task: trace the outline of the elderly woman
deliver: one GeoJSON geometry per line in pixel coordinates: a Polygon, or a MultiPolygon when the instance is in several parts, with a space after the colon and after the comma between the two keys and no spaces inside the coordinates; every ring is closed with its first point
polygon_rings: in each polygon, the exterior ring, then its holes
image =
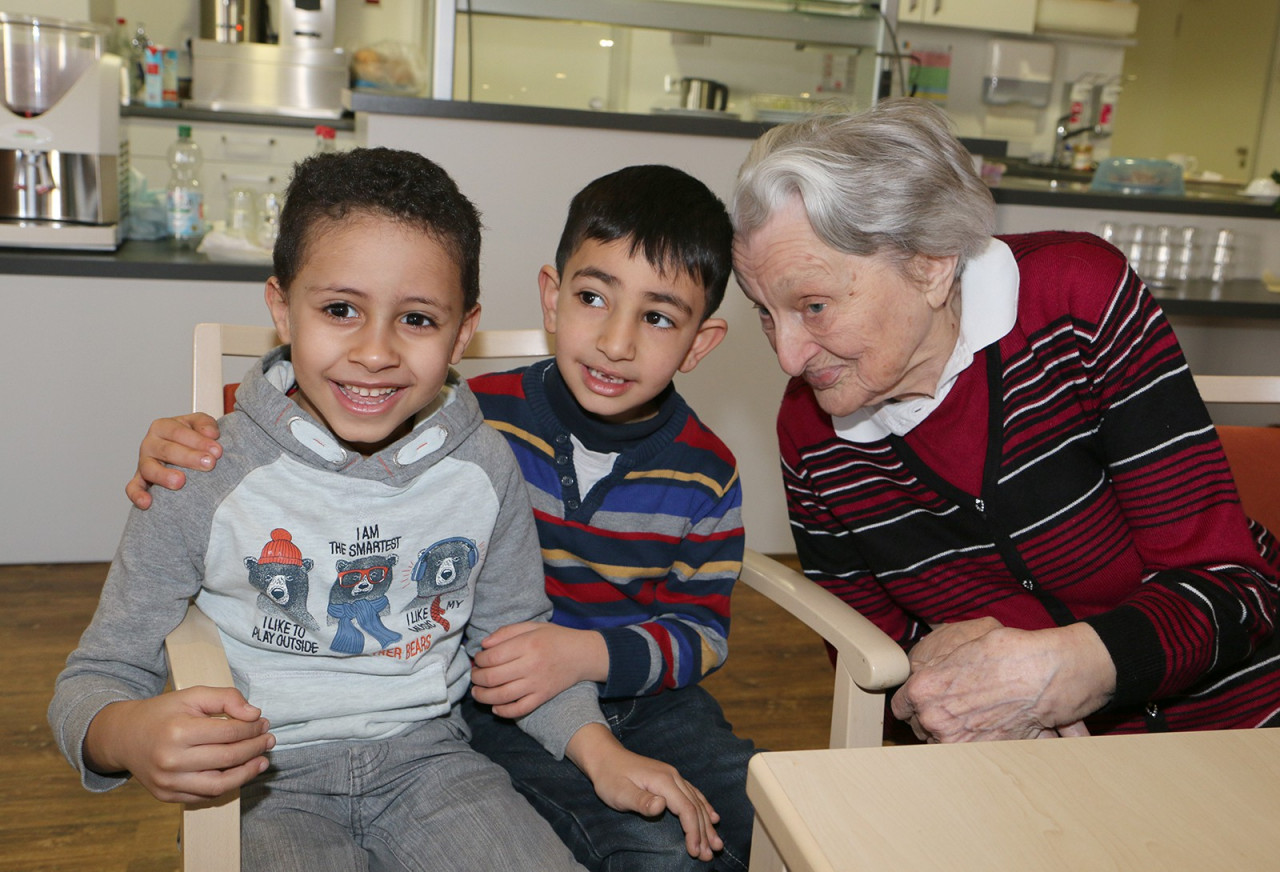
{"type": "Polygon", "coordinates": [[[1280,723],[1280,649],[1274,629],[1278,601],[1276,541],[1242,513],[1223,453],[1170,327],[1120,253],[1094,236],[1064,232],[994,237],[994,203],[941,112],[921,102],[899,99],[858,115],[817,118],[773,129],[759,139],[742,168],[731,209],[736,227],[735,271],[783,368],[791,377],[777,420],[785,485],[798,555],[806,573],[864,614],[911,651],[912,676],[892,699],[892,711],[930,742],[1100,733],[1262,726],[1280,723]]]}

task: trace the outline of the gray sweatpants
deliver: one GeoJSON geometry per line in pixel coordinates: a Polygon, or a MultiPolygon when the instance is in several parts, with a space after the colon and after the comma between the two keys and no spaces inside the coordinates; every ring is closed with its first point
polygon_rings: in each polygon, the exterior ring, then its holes
{"type": "Polygon", "coordinates": [[[512,786],[506,771],[469,747],[465,724],[455,716],[431,720],[387,741],[331,742],[271,753],[272,768],[242,790],[242,866],[244,871],[386,870],[426,872],[437,870],[582,870],[548,824],[512,786]]]}

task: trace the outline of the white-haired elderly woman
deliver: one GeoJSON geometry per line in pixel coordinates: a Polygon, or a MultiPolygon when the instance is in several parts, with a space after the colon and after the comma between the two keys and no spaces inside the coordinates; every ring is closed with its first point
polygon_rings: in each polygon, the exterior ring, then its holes
{"type": "Polygon", "coordinates": [[[815,118],[772,129],[756,143],[740,172],[733,203],[736,273],[783,368],[791,377],[777,420],[785,487],[798,556],[807,574],[864,614],[911,651],[912,675],[892,698],[892,711],[929,742],[1184,729],[1248,727],[1280,724],[1280,649],[1274,629],[1278,600],[1276,540],[1246,520],[1212,426],[1169,325],[1119,252],[1096,237],[1076,232],[994,236],[995,205],[941,111],[916,100],[894,100],[859,115],[815,118]]]}

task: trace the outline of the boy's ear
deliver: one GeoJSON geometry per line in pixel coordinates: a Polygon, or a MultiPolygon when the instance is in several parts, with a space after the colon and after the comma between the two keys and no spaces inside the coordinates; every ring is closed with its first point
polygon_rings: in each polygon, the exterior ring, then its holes
{"type": "Polygon", "coordinates": [[[685,356],[679,368],[679,372],[686,373],[692,371],[701,360],[723,341],[727,333],[728,326],[726,320],[715,318],[711,318],[704,321],[699,327],[691,347],[685,356]]]}
{"type": "Polygon", "coordinates": [[[554,334],[556,330],[556,310],[560,285],[560,277],[558,272],[552,265],[543,265],[539,271],[538,280],[544,324],[544,330],[549,334],[554,334]]]}
{"type": "Polygon", "coordinates": [[[479,323],[481,306],[478,302],[473,308],[464,315],[454,345],[450,361],[452,365],[456,365],[462,360],[466,349],[474,335],[479,323]]]}
{"type": "Polygon", "coordinates": [[[277,333],[283,344],[291,344],[288,300],[276,277],[272,276],[267,281],[264,294],[265,300],[270,313],[277,333]]]}

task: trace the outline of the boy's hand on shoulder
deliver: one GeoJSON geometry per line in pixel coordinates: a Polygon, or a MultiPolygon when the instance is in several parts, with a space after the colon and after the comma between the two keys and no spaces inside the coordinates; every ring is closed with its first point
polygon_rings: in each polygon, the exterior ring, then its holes
{"type": "Polygon", "coordinates": [[[705,861],[712,860],[714,852],[723,849],[723,842],[715,832],[714,824],[719,822],[719,815],[699,790],[683,778],[675,768],[666,763],[636,754],[626,749],[604,724],[592,723],[580,728],[570,740],[566,754],[591,780],[599,798],[614,810],[635,812],[652,818],[668,811],[678,816],[685,834],[686,848],[690,856],[705,861]]]}
{"type": "Polygon", "coordinates": [[[82,748],[87,766],[102,774],[129,772],[161,802],[196,802],[218,796],[251,780],[267,768],[266,754],[276,743],[259,709],[249,704],[236,688],[196,687],[143,700],[114,702],[103,708],[91,722],[82,748]]]}
{"type": "Polygon", "coordinates": [[[197,412],[173,418],[163,418],[153,421],[140,447],[137,471],[126,487],[126,495],[135,506],[145,511],[151,504],[150,486],[154,484],[173,490],[179,490],[185,484],[185,476],[182,471],[166,464],[193,470],[212,470],[223,450],[218,442],[219,430],[216,420],[206,414],[197,412]]]}
{"type": "Polygon", "coordinates": [[[476,701],[493,706],[494,714],[510,718],[522,717],[566,689],[583,680],[604,681],[608,678],[608,651],[603,636],[593,630],[580,630],[543,622],[523,622],[502,627],[482,641],[482,649],[475,657],[472,671],[473,695],[476,701]]]}

